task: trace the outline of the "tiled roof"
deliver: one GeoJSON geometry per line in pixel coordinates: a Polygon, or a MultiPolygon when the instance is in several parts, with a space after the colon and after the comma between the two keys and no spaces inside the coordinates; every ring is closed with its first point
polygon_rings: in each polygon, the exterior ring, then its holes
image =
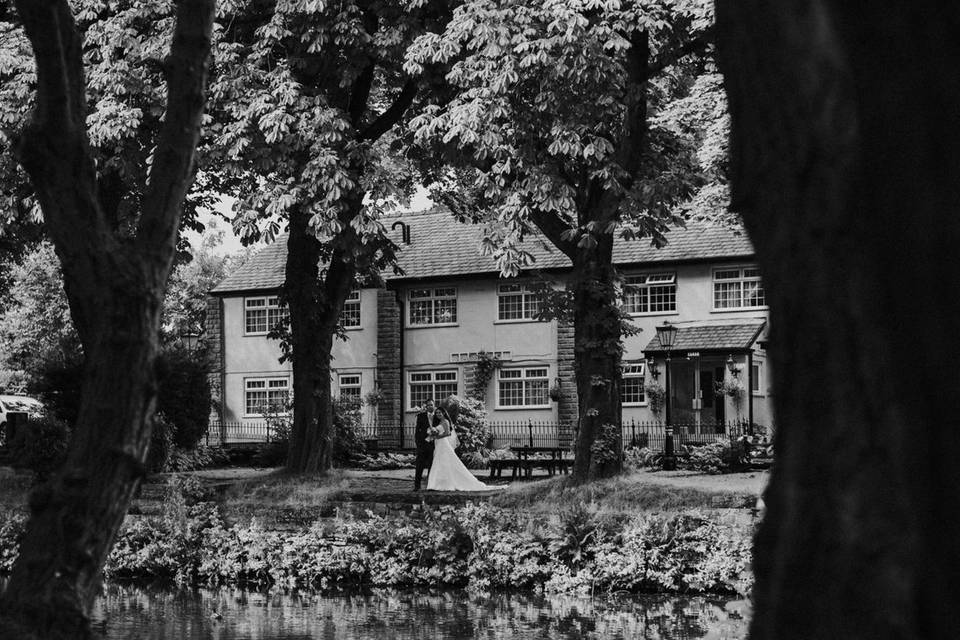
{"type": "MultiPolygon", "coordinates": [[[[672,350],[680,352],[702,350],[740,350],[749,349],[765,327],[765,321],[761,319],[747,321],[740,321],[735,323],[694,325],[684,326],[678,325],[676,340],[672,350]]],[[[643,348],[644,353],[664,351],[657,335],[643,348]]]]}
{"type": "MultiPolygon", "coordinates": [[[[387,280],[426,279],[498,272],[495,259],[480,254],[479,248],[483,235],[483,225],[457,223],[446,209],[437,207],[426,211],[407,213],[385,223],[388,227],[398,220],[408,225],[410,230],[410,244],[403,244],[399,225],[389,233],[400,248],[399,260],[404,276],[387,275],[387,280]]],[[[616,264],[679,262],[724,258],[746,258],[754,255],[753,247],[746,235],[728,227],[699,224],[692,224],[685,229],[678,229],[666,233],[667,245],[657,250],[647,238],[629,241],[617,238],[614,248],[614,260],[616,264]]],[[[283,283],[287,236],[281,235],[270,245],[251,258],[243,267],[220,283],[212,292],[216,293],[278,287],[283,283]]],[[[569,268],[571,261],[538,233],[526,236],[523,247],[536,259],[531,268],[547,270],[569,268]]]]}
{"type": "Polygon", "coordinates": [[[274,242],[266,246],[255,253],[238,269],[229,275],[212,289],[211,293],[220,293],[266,289],[275,289],[281,286],[285,279],[285,265],[287,253],[286,233],[277,237],[274,242]]]}

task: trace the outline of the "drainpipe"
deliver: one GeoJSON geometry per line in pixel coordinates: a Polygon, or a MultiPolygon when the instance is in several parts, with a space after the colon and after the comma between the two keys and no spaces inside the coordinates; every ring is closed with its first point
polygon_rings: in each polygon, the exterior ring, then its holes
{"type": "Polygon", "coordinates": [[[400,403],[398,420],[399,430],[399,448],[403,450],[404,444],[404,428],[405,402],[405,382],[404,378],[405,366],[405,314],[403,297],[398,289],[395,293],[398,306],[399,314],[399,378],[399,391],[400,403]]]}
{"type": "Polygon", "coordinates": [[[752,437],[753,433],[753,424],[754,420],[753,411],[752,376],[752,370],[753,352],[751,348],[747,355],[747,380],[746,391],[748,395],[748,432],[752,437]]]}

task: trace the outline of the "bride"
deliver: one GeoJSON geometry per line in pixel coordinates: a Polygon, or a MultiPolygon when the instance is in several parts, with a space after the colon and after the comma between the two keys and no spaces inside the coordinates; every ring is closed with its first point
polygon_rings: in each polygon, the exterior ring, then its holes
{"type": "Polygon", "coordinates": [[[501,488],[489,486],[479,480],[469,471],[456,454],[455,450],[459,443],[455,430],[446,416],[442,416],[440,423],[431,435],[435,438],[434,445],[433,461],[428,473],[427,490],[442,491],[480,491],[495,490],[501,488]]]}

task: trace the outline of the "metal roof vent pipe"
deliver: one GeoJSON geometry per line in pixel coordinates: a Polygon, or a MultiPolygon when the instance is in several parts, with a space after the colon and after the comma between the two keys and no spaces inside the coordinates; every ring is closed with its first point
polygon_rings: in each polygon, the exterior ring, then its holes
{"type": "Polygon", "coordinates": [[[410,229],[409,225],[399,220],[396,220],[391,227],[391,230],[395,230],[399,224],[401,228],[401,235],[403,244],[410,245],[410,229]]]}

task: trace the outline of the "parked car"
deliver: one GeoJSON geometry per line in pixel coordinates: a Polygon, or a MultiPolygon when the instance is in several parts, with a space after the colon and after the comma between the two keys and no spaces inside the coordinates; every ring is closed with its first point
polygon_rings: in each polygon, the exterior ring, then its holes
{"type": "Polygon", "coordinates": [[[5,444],[7,433],[6,427],[8,414],[16,412],[21,413],[26,413],[32,417],[36,417],[40,415],[44,408],[43,404],[38,400],[28,396],[16,395],[0,395],[0,446],[5,444]]]}

